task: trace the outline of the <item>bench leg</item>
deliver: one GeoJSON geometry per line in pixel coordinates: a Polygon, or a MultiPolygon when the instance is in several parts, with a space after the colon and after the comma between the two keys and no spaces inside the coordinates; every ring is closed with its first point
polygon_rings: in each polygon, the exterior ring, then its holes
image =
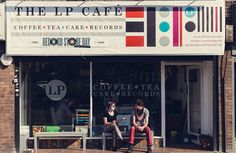
{"type": "Polygon", "coordinates": [[[83,150],[86,150],[86,136],[85,134],[82,138],[83,140],[83,150]]]}
{"type": "Polygon", "coordinates": [[[34,138],[34,149],[37,150],[38,148],[38,137],[36,135],[34,138]]]}
{"type": "Polygon", "coordinates": [[[106,148],[106,137],[103,133],[103,150],[107,149],[106,148]]]}

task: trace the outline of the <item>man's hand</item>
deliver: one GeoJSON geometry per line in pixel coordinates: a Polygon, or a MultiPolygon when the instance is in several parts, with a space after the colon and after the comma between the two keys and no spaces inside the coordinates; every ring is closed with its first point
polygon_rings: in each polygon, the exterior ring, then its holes
{"type": "Polygon", "coordinates": [[[136,126],[137,130],[142,131],[143,131],[144,128],[141,126],[136,126]]]}
{"type": "Polygon", "coordinates": [[[143,131],[144,129],[143,125],[142,127],[141,125],[139,128],[139,131],[143,131]]]}

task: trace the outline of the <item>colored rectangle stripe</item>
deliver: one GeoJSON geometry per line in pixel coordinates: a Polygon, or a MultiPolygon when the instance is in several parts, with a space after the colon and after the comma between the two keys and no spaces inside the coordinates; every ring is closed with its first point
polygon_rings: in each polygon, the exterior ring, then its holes
{"type": "Polygon", "coordinates": [[[126,36],[126,46],[129,47],[143,47],[144,45],[144,36],[126,36]]]}
{"type": "Polygon", "coordinates": [[[220,7],[220,32],[222,32],[222,7],[220,7]]]}
{"type": "Polygon", "coordinates": [[[144,16],[144,7],[126,7],[126,18],[143,18],[144,16]]]}
{"type": "Polygon", "coordinates": [[[173,45],[174,47],[178,46],[179,41],[178,37],[179,37],[178,33],[180,32],[178,32],[179,28],[179,24],[178,23],[179,19],[178,10],[179,12],[178,7],[174,7],[173,10],[173,45]]]}
{"type": "Polygon", "coordinates": [[[180,12],[179,10],[180,16],[180,46],[182,46],[182,38],[183,40],[182,35],[182,7],[180,7],[180,12]]]}
{"type": "Polygon", "coordinates": [[[205,17],[204,12],[204,7],[202,7],[202,32],[204,32],[204,20],[205,22],[204,15],[205,17]]]}
{"type": "Polygon", "coordinates": [[[198,32],[200,32],[200,7],[198,7],[198,12],[197,10],[198,16],[198,32]]]}
{"type": "Polygon", "coordinates": [[[208,6],[206,11],[207,15],[206,18],[207,24],[207,32],[209,32],[209,8],[208,6]]]}
{"type": "Polygon", "coordinates": [[[147,10],[147,46],[154,47],[156,46],[156,8],[154,7],[148,7],[147,10]]]}
{"type": "Polygon", "coordinates": [[[142,22],[126,22],[126,32],[144,32],[144,23],[142,22]]]}
{"type": "Polygon", "coordinates": [[[213,28],[214,20],[214,13],[213,15],[214,11],[213,13],[213,7],[211,7],[211,32],[215,31],[214,30],[213,28]]]}
{"type": "Polygon", "coordinates": [[[218,32],[218,7],[215,7],[215,31],[218,32]]]}

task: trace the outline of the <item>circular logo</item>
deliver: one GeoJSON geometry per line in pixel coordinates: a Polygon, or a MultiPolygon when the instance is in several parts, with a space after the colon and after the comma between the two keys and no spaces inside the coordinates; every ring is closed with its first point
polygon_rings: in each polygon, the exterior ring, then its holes
{"type": "Polygon", "coordinates": [[[75,46],[76,43],[76,39],[75,38],[72,38],[68,39],[68,44],[71,46],[75,46]]]}
{"type": "Polygon", "coordinates": [[[56,38],[52,38],[51,40],[50,38],[50,44],[53,46],[57,45],[58,41],[56,38]]]}
{"type": "Polygon", "coordinates": [[[190,18],[194,17],[196,13],[196,10],[192,7],[187,7],[185,10],[185,15],[190,18]]]}
{"type": "Polygon", "coordinates": [[[166,36],[162,36],[159,41],[160,45],[164,47],[169,45],[170,41],[170,39],[166,36]]]}
{"type": "Polygon", "coordinates": [[[187,22],[185,25],[185,29],[189,32],[193,32],[194,31],[196,27],[195,23],[194,23],[191,21],[187,22]]]}
{"type": "Polygon", "coordinates": [[[166,7],[162,7],[159,12],[161,17],[165,18],[169,16],[170,12],[168,8],[166,7]]]}
{"type": "Polygon", "coordinates": [[[160,30],[163,32],[167,32],[169,30],[170,26],[167,22],[161,22],[159,26],[160,30]]]}
{"type": "Polygon", "coordinates": [[[58,101],[64,98],[66,94],[67,90],[65,83],[60,80],[58,80],[54,79],[56,80],[51,80],[47,85],[45,91],[48,98],[54,101],[58,101]]]}

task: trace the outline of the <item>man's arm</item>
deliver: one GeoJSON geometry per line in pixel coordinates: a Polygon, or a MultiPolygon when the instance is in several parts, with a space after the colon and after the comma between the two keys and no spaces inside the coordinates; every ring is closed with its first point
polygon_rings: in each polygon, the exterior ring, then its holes
{"type": "Polygon", "coordinates": [[[132,121],[132,125],[135,126],[136,129],[137,127],[135,116],[133,113],[131,117],[132,121]]]}
{"type": "Polygon", "coordinates": [[[145,122],[143,126],[142,127],[143,129],[147,127],[149,123],[149,110],[146,109],[145,114],[145,121],[144,119],[145,122]]]}
{"type": "Polygon", "coordinates": [[[149,116],[146,116],[145,119],[145,123],[142,127],[143,129],[147,127],[149,123],[149,116]]]}

